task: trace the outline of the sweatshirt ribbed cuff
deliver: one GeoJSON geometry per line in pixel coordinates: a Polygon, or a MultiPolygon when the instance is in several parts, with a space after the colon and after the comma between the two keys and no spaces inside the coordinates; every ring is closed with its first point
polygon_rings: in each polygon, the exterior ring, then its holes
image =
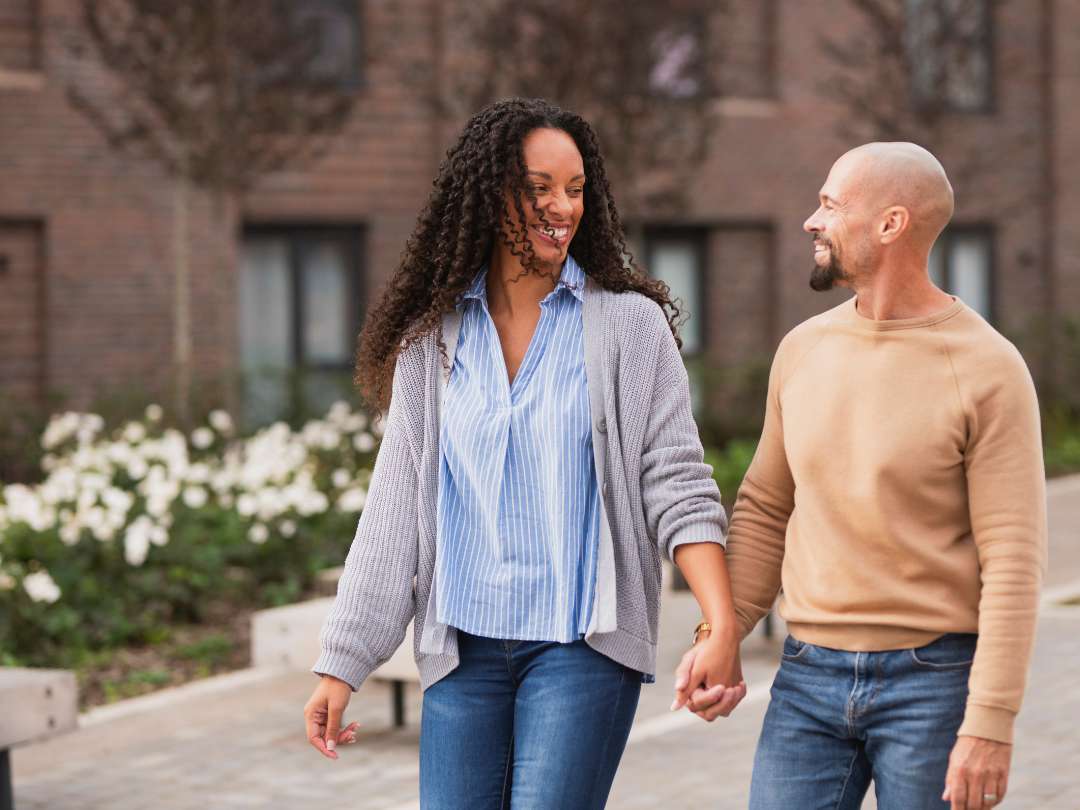
{"type": "Polygon", "coordinates": [[[1013,731],[1016,714],[1009,710],[1001,708],[968,703],[963,723],[957,736],[972,736],[1010,744],[1013,742],[1013,731]]]}
{"type": "Polygon", "coordinates": [[[358,690],[361,685],[375,668],[360,657],[341,650],[330,650],[324,649],[311,671],[316,674],[332,676],[349,684],[354,692],[358,690]]]}

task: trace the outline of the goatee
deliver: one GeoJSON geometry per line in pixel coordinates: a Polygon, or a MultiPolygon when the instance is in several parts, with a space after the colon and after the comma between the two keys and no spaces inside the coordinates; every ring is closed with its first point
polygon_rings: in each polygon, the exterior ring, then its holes
{"type": "Polygon", "coordinates": [[[812,290],[822,292],[831,290],[842,276],[837,270],[834,264],[830,263],[828,266],[824,267],[815,266],[812,270],[809,283],[812,290]]]}
{"type": "Polygon", "coordinates": [[[840,265],[835,255],[830,251],[829,263],[825,266],[815,265],[810,276],[810,287],[815,291],[822,292],[832,290],[837,282],[846,278],[846,274],[840,265]]]}

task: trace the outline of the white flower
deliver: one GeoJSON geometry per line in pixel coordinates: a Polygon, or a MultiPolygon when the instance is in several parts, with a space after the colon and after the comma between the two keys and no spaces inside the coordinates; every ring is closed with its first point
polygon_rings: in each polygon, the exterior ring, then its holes
{"type": "Polygon", "coordinates": [[[232,432],[233,428],[233,420],[227,411],[217,409],[210,412],[208,419],[211,426],[220,433],[226,434],[232,432]]]}
{"type": "Polygon", "coordinates": [[[129,492],[113,487],[108,487],[101,495],[102,500],[109,511],[117,514],[122,519],[130,509],[134,502],[134,496],[129,492]]]}
{"type": "Polygon", "coordinates": [[[260,523],[256,523],[251,526],[248,533],[249,540],[256,544],[262,544],[266,542],[269,537],[269,532],[266,526],[260,523]]]}
{"type": "Polygon", "coordinates": [[[60,539],[65,545],[70,546],[77,544],[81,536],[83,526],[76,520],[64,523],[60,528],[59,533],[60,539]]]}
{"type": "Polygon", "coordinates": [[[74,433],[78,425],[78,415],[70,412],[52,416],[41,438],[42,449],[49,450],[64,442],[74,433]]]}
{"type": "Polygon", "coordinates": [[[131,445],[123,441],[116,441],[107,446],[104,453],[106,460],[111,464],[115,466],[125,466],[135,455],[131,445]]]}
{"type": "Polygon", "coordinates": [[[254,515],[258,508],[258,502],[256,498],[249,493],[243,493],[236,501],[236,510],[241,516],[248,517],[254,515]]]}
{"type": "Polygon", "coordinates": [[[146,429],[140,422],[130,422],[124,427],[122,435],[124,439],[131,444],[137,444],[146,438],[146,429]]]}
{"type": "Polygon", "coordinates": [[[344,491],[338,500],[337,505],[340,510],[347,512],[361,512],[366,503],[366,491],[358,487],[355,487],[344,491]]]}
{"type": "Polygon", "coordinates": [[[189,508],[198,509],[206,505],[208,498],[207,492],[204,488],[197,486],[189,486],[183,490],[183,498],[184,502],[189,508]]]}
{"type": "Polygon", "coordinates": [[[153,525],[148,516],[142,515],[129,526],[124,536],[124,551],[126,561],[133,566],[141,566],[147,557],[150,545],[150,535],[153,525]]]}
{"type": "Polygon", "coordinates": [[[357,413],[349,416],[344,423],[344,429],[351,434],[365,429],[368,424],[368,420],[364,414],[357,413]]]}
{"type": "Polygon", "coordinates": [[[332,484],[339,489],[343,489],[351,483],[352,479],[352,475],[347,470],[340,468],[333,471],[331,478],[332,484]]]}
{"type": "Polygon", "coordinates": [[[167,544],[169,537],[167,530],[165,526],[156,524],[150,527],[149,536],[150,542],[155,545],[160,546],[167,544]]]}
{"type": "Polygon", "coordinates": [[[43,570],[23,577],[23,587],[33,601],[40,602],[55,603],[59,598],[62,592],[47,571],[43,570]]]}
{"type": "Polygon", "coordinates": [[[211,446],[214,440],[214,434],[209,428],[203,427],[199,427],[191,434],[191,441],[194,446],[200,449],[205,449],[211,446]]]}
{"type": "Polygon", "coordinates": [[[186,476],[188,481],[192,483],[203,484],[210,480],[211,473],[208,465],[201,462],[197,462],[188,467],[186,476]]]}
{"type": "Polygon", "coordinates": [[[290,519],[285,519],[279,526],[279,532],[285,537],[291,537],[296,533],[297,527],[296,522],[290,519]]]}
{"type": "Polygon", "coordinates": [[[350,405],[346,402],[342,400],[336,400],[330,407],[327,413],[326,419],[328,421],[340,424],[350,415],[351,411],[350,405]]]}
{"type": "Polygon", "coordinates": [[[149,468],[145,460],[139,456],[135,456],[126,464],[126,471],[129,477],[135,481],[139,481],[146,475],[149,468]]]}
{"type": "Polygon", "coordinates": [[[159,422],[163,417],[163,410],[161,406],[153,402],[152,404],[148,405],[145,411],[145,418],[151,422],[159,422]]]}
{"type": "Polygon", "coordinates": [[[362,453],[367,453],[372,451],[376,444],[375,439],[370,433],[365,432],[354,435],[353,442],[355,449],[362,453]]]}
{"type": "Polygon", "coordinates": [[[305,494],[298,504],[296,504],[298,511],[305,516],[317,514],[325,512],[329,507],[329,500],[326,495],[318,491],[312,491],[305,494]]]}

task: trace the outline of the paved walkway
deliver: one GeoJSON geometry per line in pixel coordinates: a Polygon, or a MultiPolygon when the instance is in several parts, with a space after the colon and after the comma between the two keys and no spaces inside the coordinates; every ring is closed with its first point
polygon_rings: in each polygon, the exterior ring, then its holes
{"type": "MultiPolygon", "coordinates": [[[[80,731],[13,753],[16,805],[21,810],[226,810],[230,808],[302,808],[334,806],[354,810],[416,810],[418,689],[409,693],[410,726],[401,730],[391,729],[388,689],[376,683],[367,684],[353,699],[346,718],[362,723],[359,743],[344,748],[339,762],[324,761],[304,741],[301,710],[316,680],[308,673],[248,670],[97,710],[85,716],[80,731]]],[[[673,594],[666,601],[662,626],[659,683],[644,689],[636,723],[608,805],[614,810],[684,807],[732,810],[745,807],[754,747],[778,654],[778,643],[755,636],[744,650],[749,696],[732,718],[709,725],[686,713],[669,714],[671,675],[698,612],[687,594],[673,594]]],[[[1027,700],[1018,722],[1015,762],[1007,807],[1029,810],[1078,810],[1080,798],[1080,607],[1058,606],[1061,599],[1080,590],[1080,476],[1051,486],[1051,565],[1027,700]]]]}

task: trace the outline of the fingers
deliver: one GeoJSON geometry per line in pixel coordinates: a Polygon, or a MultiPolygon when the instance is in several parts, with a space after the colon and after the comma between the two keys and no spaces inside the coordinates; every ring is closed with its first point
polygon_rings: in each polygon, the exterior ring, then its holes
{"type": "Polygon", "coordinates": [[[732,687],[725,688],[716,702],[703,713],[704,719],[711,722],[720,717],[725,717],[729,716],[736,706],[745,696],[746,691],[744,682],[732,687]]]}
{"type": "Polygon", "coordinates": [[[1000,804],[1004,798],[1007,788],[1007,775],[998,771],[963,765],[951,765],[946,780],[946,788],[941,799],[950,802],[950,810],[990,810],[1000,804]]]}
{"type": "Polygon", "coordinates": [[[326,748],[330,751],[333,752],[337,744],[344,705],[338,703],[332,699],[328,703],[325,739],[326,748]]]}
{"type": "Polygon", "coordinates": [[[985,802],[987,807],[996,807],[1004,801],[1005,795],[1009,788],[1009,776],[1002,773],[994,777],[986,780],[987,788],[987,793],[992,793],[998,798],[994,801],[985,802]]]}
{"type": "Polygon", "coordinates": [[[675,680],[674,684],[675,698],[669,710],[674,711],[685,705],[690,695],[691,689],[691,673],[696,656],[695,650],[691,648],[682,658],[675,672],[675,680]]]}
{"type": "Polygon", "coordinates": [[[337,745],[355,743],[356,739],[356,731],[358,727],[358,723],[354,721],[339,732],[337,739],[337,745]]]}
{"type": "Polygon", "coordinates": [[[968,810],[968,793],[966,781],[960,778],[955,781],[950,792],[951,810],[968,810]]]}
{"type": "Polygon", "coordinates": [[[326,719],[327,714],[325,709],[318,709],[309,705],[305,710],[305,721],[306,733],[309,743],[327,758],[334,759],[338,758],[336,753],[328,749],[325,743],[326,719]]]}
{"type": "Polygon", "coordinates": [[[989,791],[983,790],[986,784],[985,773],[980,770],[976,770],[968,775],[967,781],[968,791],[968,799],[967,810],[982,810],[989,806],[984,803],[984,797],[989,791]]]}
{"type": "Polygon", "coordinates": [[[338,744],[349,744],[355,742],[358,723],[351,723],[343,729],[339,728],[344,707],[327,703],[325,698],[313,698],[313,702],[309,702],[304,711],[306,733],[309,743],[327,758],[337,759],[338,755],[335,749],[338,744]]]}

